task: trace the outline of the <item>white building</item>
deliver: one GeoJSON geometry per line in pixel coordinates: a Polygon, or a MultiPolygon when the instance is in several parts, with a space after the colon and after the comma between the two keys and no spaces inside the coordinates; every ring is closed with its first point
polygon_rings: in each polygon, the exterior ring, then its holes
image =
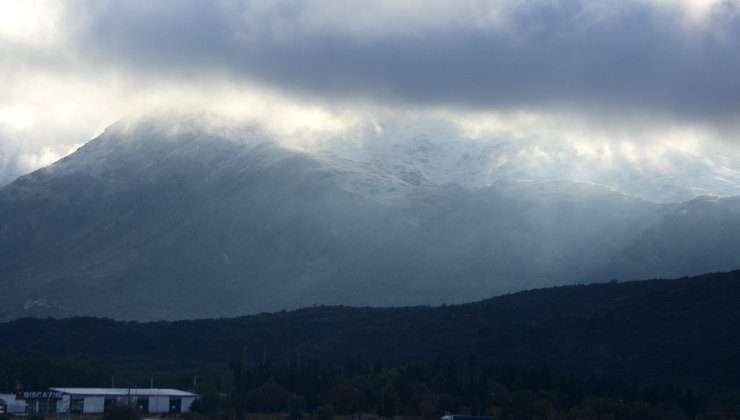
{"type": "Polygon", "coordinates": [[[16,400],[16,394],[0,394],[0,400],[2,400],[6,406],[7,413],[12,414],[22,414],[26,412],[26,402],[22,400],[16,400]]]}
{"type": "Polygon", "coordinates": [[[64,413],[70,411],[74,414],[95,414],[104,413],[107,408],[118,405],[130,405],[145,413],[183,413],[188,412],[191,405],[199,396],[189,392],[173,389],[114,388],[49,388],[59,394],[61,398],[57,401],[56,408],[57,412],[64,413]]]}

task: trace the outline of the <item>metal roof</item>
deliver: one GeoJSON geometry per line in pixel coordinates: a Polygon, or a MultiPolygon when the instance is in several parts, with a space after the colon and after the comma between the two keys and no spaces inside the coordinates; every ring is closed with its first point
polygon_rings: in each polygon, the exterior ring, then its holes
{"type": "Polygon", "coordinates": [[[190,392],[173,389],[141,388],[50,388],[51,390],[60,392],[66,394],[80,396],[161,396],[188,397],[198,397],[198,395],[190,392]]]}

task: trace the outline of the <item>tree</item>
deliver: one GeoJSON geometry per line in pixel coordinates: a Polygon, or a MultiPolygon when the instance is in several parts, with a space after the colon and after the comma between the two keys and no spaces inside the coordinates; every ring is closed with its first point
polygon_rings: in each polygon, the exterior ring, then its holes
{"type": "Polygon", "coordinates": [[[439,398],[435,395],[431,394],[427,394],[422,400],[419,404],[418,408],[421,415],[426,419],[430,419],[438,410],[439,402],[438,404],[439,398]]]}
{"type": "Polygon", "coordinates": [[[211,416],[217,414],[220,400],[217,394],[205,394],[200,397],[193,402],[190,407],[190,410],[204,415],[211,416]]]}
{"type": "Polygon", "coordinates": [[[287,404],[288,408],[288,418],[292,420],[298,419],[302,418],[302,411],[306,405],[306,400],[304,397],[294,394],[290,394],[288,398],[287,404]]]}
{"type": "Polygon", "coordinates": [[[101,420],[138,420],[141,418],[136,411],[132,407],[128,406],[111,406],[106,412],[103,416],[101,420]]]}
{"type": "Polygon", "coordinates": [[[274,382],[268,382],[258,388],[251,391],[247,394],[247,401],[249,406],[253,409],[269,411],[280,411],[285,409],[287,401],[289,395],[282,386],[274,382]]]}
{"type": "Polygon", "coordinates": [[[317,411],[317,420],[333,420],[334,414],[335,416],[335,410],[333,406],[329,405],[325,405],[323,406],[318,408],[317,411]]]}

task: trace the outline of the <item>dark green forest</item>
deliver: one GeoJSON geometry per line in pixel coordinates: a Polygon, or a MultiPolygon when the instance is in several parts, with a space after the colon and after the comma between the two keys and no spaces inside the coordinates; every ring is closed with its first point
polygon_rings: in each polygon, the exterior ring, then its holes
{"type": "MultiPolygon", "coordinates": [[[[686,388],[669,384],[644,386],[632,382],[555,372],[548,366],[499,365],[492,362],[482,363],[474,356],[464,362],[435,360],[386,366],[379,362],[368,363],[360,359],[344,366],[296,358],[278,362],[267,359],[251,362],[248,352],[243,352],[240,357],[231,361],[223,371],[195,378],[189,385],[178,375],[158,377],[156,386],[175,386],[194,390],[202,396],[191,408],[195,411],[188,420],[198,420],[202,418],[237,419],[249,418],[255,413],[278,413],[292,419],[306,417],[331,418],[332,414],[371,413],[381,417],[405,416],[431,418],[450,412],[475,415],[490,415],[497,419],[733,419],[740,408],[740,392],[730,389],[686,388]]],[[[95,359],[79,357],[57,358],[40,353],[25,357],[6,355],[0,360],[0,374],[7,380],[13,377],[13,385],[22,389],[42,389],[53,385],[76,386],[101,385],[114,378],[115,371],[95,359]]],[[[124,386],[146,386],[142,377],[138,381],[130,379],[124,386]]],[[[125,419],[140,418],[134,413],[128,413],[125,419]]]]}
{"type": "Polygon", "coordinates": [[[319,307],[227,319],[139,323],[95,318],[23,319],[0,324],[0,386],[11,392],[19,385],[29,389],[63,386],[140,386],[168,386],[196,390],[205,395],[198,410],[205,414],[228,413],[237,417],[255,411],[351,413],[358,410],[387,415],[435,416],[447,411],[497,415],[504,418],[691,418],[711,412],[738,412],[740,397],[740,333],[740,271],[672,280],[657,280],[561,287],[522,292],[468,304],[433,307],[381,308],[319,307]]]}

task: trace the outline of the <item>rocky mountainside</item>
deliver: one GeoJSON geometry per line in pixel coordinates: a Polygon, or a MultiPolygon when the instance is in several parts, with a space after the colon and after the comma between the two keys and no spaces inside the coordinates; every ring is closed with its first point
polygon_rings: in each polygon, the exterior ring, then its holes
{"type": "Polygon", "coordinates": [[[228,129],[189,120],[151,120],[133,124],[119,123],[60,162],[20,178],[0,191],[0,317],[94,315],[123,319],[172,319],[225,316],[322,304],[386,306],[464,302],[528,288],[585,282],[697,274],[740,267],[740,206],[737,199],[700,197],[680,204],[657,203],[625,195],[603,186],[562,180],[498,180],[489,185],[451,183],[419,171],[399,170],[346,153],[309,153],[283,147],[256,128],[228,129]]]}

